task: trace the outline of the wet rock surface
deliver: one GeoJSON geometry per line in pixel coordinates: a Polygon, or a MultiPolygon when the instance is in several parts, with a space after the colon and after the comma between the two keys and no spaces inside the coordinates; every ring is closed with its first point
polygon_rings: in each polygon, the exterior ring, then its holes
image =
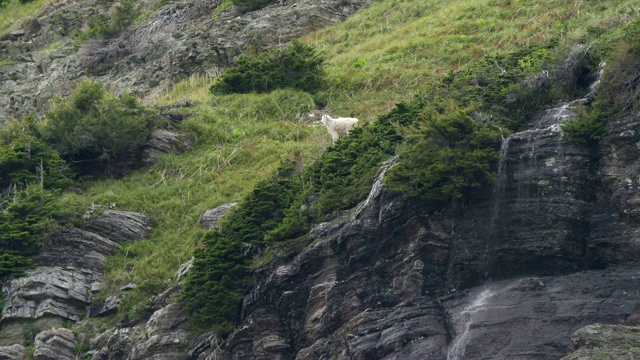
{"type": "Polygon", "coordinates": [[[480,287],[474,288],[463,296],[443,301],[443,305],[451,315],[455,330],[455,338],[449,348],[449,359],[557,359],[567,354],[572,346],[570,334],[583,326],[598,322],[613,323],[626,316],[633,310],[640,298],[640,285],[634,280],[640,270],[640,264],[581,272],[565,276],[545,277],[532,277],[496,282],[480,287]]]}
{"type": "Polygon", "coordinates": [[[637,117],[626,116],[610,123],[611,134],[598,150],[577,146],[569,141],[558,124],[576,118],[570,107],[564,105],[541,113],[530,129],[506,138],[496,186],[464,207],[434,211],[426,203],[385,193],[384,188],[375,184],[368,200],[332,221],[318,225],[308,235],[309,246],[290,263],[274,263],[273,268],[262,270],[263,276],[243,304],[243,322],[227,341],[224,356],[229,359],[425,359],[559,359],[572,350],[571,333],[592,323],[633,322],[640,296],[636,222],[638,159],[632,153],[640,139],[636,135],[637,117]]]}

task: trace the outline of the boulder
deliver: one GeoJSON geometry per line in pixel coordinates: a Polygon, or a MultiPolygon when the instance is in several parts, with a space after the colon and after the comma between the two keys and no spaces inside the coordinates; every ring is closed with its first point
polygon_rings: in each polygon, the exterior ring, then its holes
{"type": "Polygon", "coordinates": [[[113,210],[106,210],[101,216],[90,222],[89,229],[94,232],[102,235],[116,242],[130,241],[145,237],[149,235],[152,229],[149,224],[149,220],[147,216],[139,213],[113,210]]]}
{"type": "Polygon", "coordinates": [[[222,218],[226,213],[230,209],[238,205],[235,201],[234,203],[225,204],[209,210],[205,211],[202,215],[200,221],[201,226],[209,230],[220,230],[220,222],[222,218]]]}
{"type": "Polygon", "coordinates": [[[58,328],[40,332],[35,338],[35,349],[33,357],[34,360],[75,360],[76,341],[74,334],[69,329],[63,328],[58,328]]]}
{"type": "Polygon", "coordinates": [[[187,134],[167,131],[168,130],[157,130],[152,133],[143,152],[143,163],[147,166],[149,166],[156,162],[159,157],[166,154],[173,154],[171,153],[180,154],[192,148],[192,140],[187,134]]]}
{"type": "Polygon", "coordinates": [[[117,308],[120,303],[124,297],[123,293],[117,295],[111,296],[101,302],[95,302],[90,305],[89,314],[90,317],[95,317],[112,315],[117,312],[117,308]]]}

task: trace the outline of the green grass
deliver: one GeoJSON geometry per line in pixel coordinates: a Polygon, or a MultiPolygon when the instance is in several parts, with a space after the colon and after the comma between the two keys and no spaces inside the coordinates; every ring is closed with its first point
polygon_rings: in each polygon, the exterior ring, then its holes
{"type": "Polygon", "coordinates": [[[50,1],[48,0],[34,0],[23,4],[18,0],[9,0],[9,1],[6,7],[0,7],[0,34],[4,33],[12,28],[18,27],[22,22],[24,20],[29,17],[38,15],[42,10],[50,1]]]}
{"type": "Polygon", "coordinates": [[[62,39],[51,44],[46,48],[38,50],[37,53],[42,54],[48,54],[52,52],[58,48],[64,45],[65,43],[62,39]]]}
{"type": "Polygon", "coordinates": [[[414,95],[430,88],[450,72],[463,70],[479,58],[557,39],[566,44],[582,41],[589,42],[587,27],[605,28],[618,26],[636,15],[636,2],[627,0],[609,1],[579,1],[551,0],[546,2],[487,0],[428,1],[420,0],[389,0],[377,2],[370,7],[354,15],[342,23],[307,36],[306,40],[314,44],[327,55],[330,75],[335,86],[331,95],[330,107],[344,116],[357,116],[372,121],[378,114],[388,111],[396,102],[412,99],[414,95]]]}
{"type": "MultiPolygon", "coordinates": [[[[74,208],[81,213],[93,203],[102,208],[116,202],[116,209],[141,212],[153,219],[154,231],[149,238],[123,245],[119,253],[108,260],[103,287],[99,297],[103,298],[117,292],[118,288],[131,281],[140,286],[129,296],[125,310],[131,315],[149,295],[163,291],[173,280],[173,275],[180,265],[190,259],[206,233],[199,225],[200,216],[206,210],[225,203],[241,200],[253,187],[256,182],[270,176],[281,160],[298,153],[302,154],[303,162],[308,163],[321,151],[327,140],[326,130],[300,121],[299,116],[313,106],[309,94],[286,90],[266,95],[241,95],[195,97],[196,107],[185,110],[192,115],[181,125],[195,136],[196,144],[193,150],[184,154],[166,156],[150,168],[141,170],[120,180],[95,181],[86,184],[86,190],[83,194],[67,193],[60,200],[66,208],[74,208]]],[[[192,78],[174,87],[188,92],[192,78]]]]}
{"type": "Polygon", "coordinates": [[[17,61],[8,59],[0,59],[0,67],[8,66],[12,65],[17,64],[17,61]]]}
{"type": "MultiPolygon", "coordinates": [[[[300,152],[305,164],[312,162],[324,149],[329,138],[324,128],[299,121],[299,115],[311,110],[311,97],[299,92],[277,92],[271,95],[247,95],[213,96],[207,93],[212,81],[210,76],[195,76],[175,85],[173,89],[156,100],[154,104],[171,104],[186,98],[196,103],[196,107],[182,110],[192,115],[181,127],[194,134],[198,144],[187,154],[166,156],[150,168],[141,170],[122,179],[87,183],[84,194],[68,193],[60,200],[69,208],[76,208],[80,214],[92,203],[104,206],[115,201],[118,209],[145,213],[153,219],[155,229],[150,238],[122,246],[122,251],[108,261],[101,298],[113,294],[122,285],[132,281],[141,285],[129,295],[123,308],[126,314],[133,313],[148,296],[167,287],[179,265],[190,258],[205,236],[205,231],[198,226],[199,217],[205,210],[224,203],[241,200],[257,181],[267,178],[282,160],[300,152]]],[[[306,36],[304,40],[316,46],[327,58],[328,72],[332,86],[326,95],[328,111],[341,116],[355,116],[366,122],[392,109],[396,103],[410,99],[439,83],[449,72],[467,69],[477,59],[522,48],[529,45],[558,41],[568,46],[581,42],[591,43],[601,31],[620,26],[635,16],[636,2],[629,0],[606,1],[552,0],[543,2],[496,0],[380,0],[349,18],[345,22],[306,36]]],[[[0,12],[0,30],[10,26],[1,24],[5,12],[0,12]]]]}

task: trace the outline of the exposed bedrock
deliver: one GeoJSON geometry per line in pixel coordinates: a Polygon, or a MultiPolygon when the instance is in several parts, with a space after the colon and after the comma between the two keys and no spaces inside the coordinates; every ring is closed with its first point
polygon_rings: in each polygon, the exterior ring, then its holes
{"type": "Polygon", "coordinates": [[[0,323],[0,345],[10,345],[22,342],[24,337],[28,337],[35,331],[61,326],[68,320],[77,321],[87,316],[93,293],[99,289],[107,256],[114,254],[123,242],[131,241],[148,235],[151,229],[146,216],[136,213],[121,211],[108,210],[95,219],[90,221],[86,229],[71,228],[53,236],[51,244],[41,250],[34,260],[37,267],[28,271],[21,277],[12,280],[3,287],[4,306],[0,323]],[[31,324],[31,328],[26,331],[21,327],[22,322],[31,324]]]}
{"type": "Polygon", "coordinates": [[[637,115],[621,116],[608,124],[611,133],[596,150],[572,144],[559,125],[576,117],[571,108],[575,103],[541,112],[529,130],[518,132],[504,140],[496,184],[464,207],[436,210],[423,201],[388,194],[377,181],[368,200],[334,220],[317,226],[308,234],[308,247],[292,261],[261,270],[262,278],[244,302],[242,323],[228,341],[224,355],[229,359],[532,359],[559,359],[572,350],[571,334],[580,328],[595,323],[611,324],[630,320],[640,300],[637,223],[638,205],[638,158],[634,154],[640,141],[637,115]]]}
{"type": "Polygon", "coordinates": [[[352,0],[288,1],[245,14],[235,10],[215,15],[213,13],[221,1],[194,1],[169,3],[155,12],[148,23],[132,26],[116,39],[105,41],[94,39],[83,43],[77,52],[70,37],[71,31],[84,27],[91,17],[109,12],[110,3],[95,1],[77,3],[69,1],[49,5],[40,17],[25,20],[22,25],[26,30],[19,34],[8,34],[0,38],[0,56],[12,62],[0,68],[0,122],[30,112],[41,113],[49,107],[53,93],[68,95],[73,82],[86,76],[104,82],[109,90],[118,93],[128,92],[147,99],[153,99],[170,89],[175,83],[192,75],[216,76],[224,67],[232,65],[249,44],[259,49],[273,48],[313,31],[344,20],[350,15],[369,4],[370,0],[352,0]]]}

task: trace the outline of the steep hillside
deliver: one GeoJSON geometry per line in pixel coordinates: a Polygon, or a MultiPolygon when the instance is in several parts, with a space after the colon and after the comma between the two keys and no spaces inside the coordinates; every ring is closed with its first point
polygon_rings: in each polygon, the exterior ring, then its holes
{"type": "MultiPolygon", "coordinates": [[[[550,1],[538,4],[521,1],[325,1],[286,1],[250,11],[245,2],[86,2],[30,3],[27,8],[13,1],[0,10],[0,20],[17,9],[31,16],[6,26],[0,44],[0,120],[5,121],[1,145],[31,156],[30,148],[16,147],[16,138],[41,139],[61,156],[33,165],[24,186],[11,182],[2,205],[6,224],[22,210],[7,205],[45,199],[34,187],[48,195],[42,223],[21,218],[41,240],[21,256],[33,256],[34,269],[3,283],[5,300],[0,332],[0,352],[5,358],[186,359],[390,359],[558,359],[572,351],[572,332],[593,323],[621,324],[595,346],[588,329],[575,334],[575,357],[607,350],[613,358],[633,357],[638,349],[616,345],[616,339],[633,336],[640,294],[634,281],[638,271],[637,220],[637,71],[640,36],[637,5],[632,1],[550,1]],[[143,107],[129,96],[100,97],[90,118],[109,119],[109,110],[152,118],[143,157],[96,157],[102,171],[86,171],[51,135],[51,122],[75,114],[88,91],[74,82],[86,77],[103,82],[115,94],[132,93],[150,107],[143,107]],[[224,70],[255,61],[264,72],[263,58],[283,59],[277,50],[298,36],[324,58],[327,85],[242,94],[215,93],[224,70]],[[334,145],[316,119],[321,113],[360,117],[360,127],[334,145]],[[60,157],[82,175],[71,184],[45,184],[45,166],[59,166],[60,157]],[[8,121],[32,111],[47,120],[8,121]],[[54,92],[72,98],[50,101],[54,92]],[[28,195],[18,202],[18,187],[28,195]]],[[[5,160],[3,169],[12,177],[14,164],[5,160]]]]}

